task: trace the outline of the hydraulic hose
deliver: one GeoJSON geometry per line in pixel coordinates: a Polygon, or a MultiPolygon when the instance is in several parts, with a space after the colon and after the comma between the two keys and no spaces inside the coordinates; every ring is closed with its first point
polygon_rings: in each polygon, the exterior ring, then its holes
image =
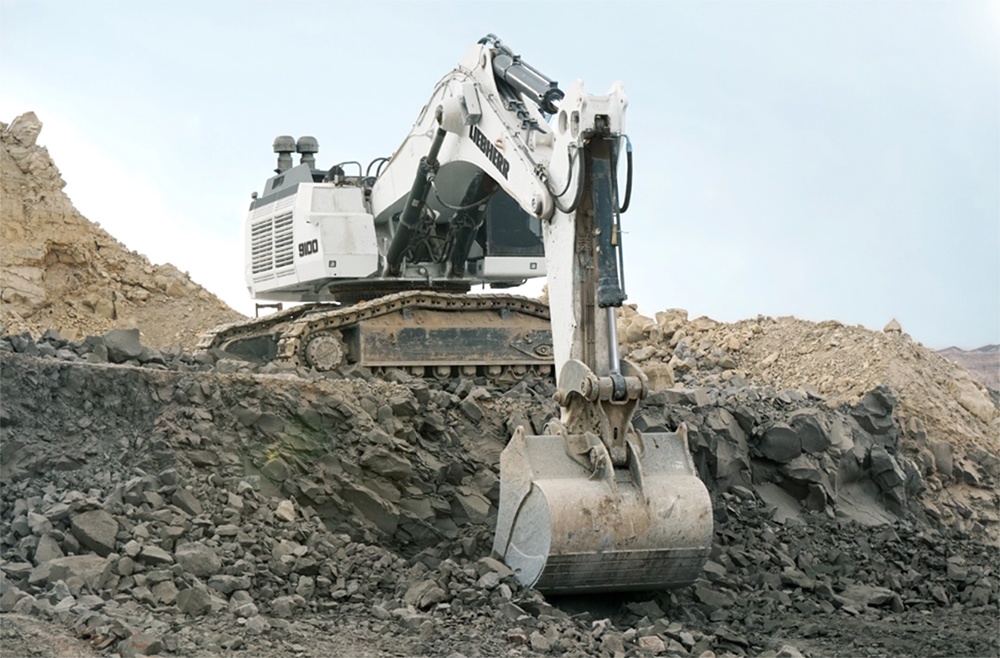
{"type": "MultiPolygon", "coordinates": [[[[632,186],[633,167],[632,152],[632,146],[628,135],[623,135],[626,141],[626,167],[627,171],[625,197],[624,201],[618,211],[620,214],[624,214],[628,209],[630,201],[632,186]]],[[[617,187],[617,178],[616,180],[616,189],[617,187]]],[[[616,195],[617,197],[617,188],[616,195]]]]}

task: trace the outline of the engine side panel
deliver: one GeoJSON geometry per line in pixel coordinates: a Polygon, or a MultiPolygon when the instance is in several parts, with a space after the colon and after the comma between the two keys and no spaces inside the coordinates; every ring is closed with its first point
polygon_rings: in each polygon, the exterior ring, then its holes
{"type": "Polygon", "coordinates": [[[373,217],[365,211],[363,191],[360,187],[340,186],[324,183],[298,183],[292,194],[276,194],[273,201],[265,198],[263,204],[254,204],[247,217],[246,244],[246,283],[253,298],[296,301],[319,301],[333,299],[322,291],[331,280],[365,278],[377,273],[379,261],[373,217]]]}

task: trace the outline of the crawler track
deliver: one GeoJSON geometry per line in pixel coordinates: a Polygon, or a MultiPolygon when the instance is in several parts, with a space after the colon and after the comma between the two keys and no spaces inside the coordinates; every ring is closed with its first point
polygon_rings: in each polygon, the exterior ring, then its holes
{"type": "Polygon", "coordinates": [[[241,358],[259,361],[275,361],[329,370],[344,364],[357,364],[373,368],[400,367],[422,374],[428,370],[439,378],[452,375],[455,369],[464,374],[482,373],[496,377],[508,372],[518,376],[530,370],[540,374],[551,375],[553,359],[548,306],[536,300],[514,295],[477,295],[407,291],[348,306],[304,305],[253,320],[224,325],[203,336],[198,347],[204,350],[218,348],[241,358]]]}

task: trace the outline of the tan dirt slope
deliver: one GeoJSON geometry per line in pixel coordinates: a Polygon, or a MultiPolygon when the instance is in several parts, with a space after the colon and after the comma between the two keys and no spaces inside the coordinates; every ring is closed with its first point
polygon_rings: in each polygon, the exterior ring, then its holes
{"type": "Polygon", "coordinates": [[[112,328],[139,328],[144,343],[154,347],[182,346],[193,349],[200,331],[244,317],[170,264],[154,265],[144,256],[130,250],[94,223],[81,215],[63,190],[65,183],[46,149],[36,143],[43,124],[29,111],[8,124],[0,123],[0,300],[0,328],[9,333],[28,331],[37,336],[49,328],[59,330],[65,339],[101,333],[112,328]]]}

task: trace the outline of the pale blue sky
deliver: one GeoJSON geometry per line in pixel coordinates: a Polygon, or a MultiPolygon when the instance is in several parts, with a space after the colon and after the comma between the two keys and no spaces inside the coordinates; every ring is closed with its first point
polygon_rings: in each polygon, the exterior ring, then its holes
{"type": "Polygon", "coordinates": [[[275,166],[270,143],[277,134],[314,135],[320,141],[319,165],[388,155],[399,145],[436,83],[480,36],[494,32],[533,66],[566,86],[578,77],[596,94],[621,79],[629,96],[628,130],[636,156],[632,207],[624,218],[628,299],[648,315],[673,306],[728,322],[765,314],[844,322],[879,329],[894,316],[914,338],[933,348],[1000,343],[1000,5],[996,2],[401,2],[75,1],[1,0],[0,5],[0,121],[32,109],[46,125],[39,140],[50,149],[68,184],[66,190],[83,213],[156,262],[171,261],[242,312],[253,309],[242,283],[241,229],[246,202],[275,166]]]}

